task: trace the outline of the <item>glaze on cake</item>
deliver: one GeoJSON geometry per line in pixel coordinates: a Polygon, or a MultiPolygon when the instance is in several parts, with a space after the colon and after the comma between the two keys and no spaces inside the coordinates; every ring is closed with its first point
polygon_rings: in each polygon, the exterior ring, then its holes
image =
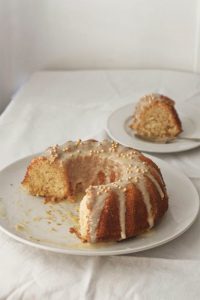
{"type": "Polygon", "coordinates": [[[175,102],[171,99],[165,96],[158,94],[150,94],[142,97],[136,106],[131,125],[130,126],[133,130],[136,135],[144,139],[149,140],[154,142],[165,143],[174,139],[182,132],[182,125],[179,117],[177,112],[175,108],[175,102]]]}
{"type": "Polygon", "coordinates": [[[165,185],[160,171],[156,164],[151,160],[143,155],[138,151],[121,145],[112,141],[105,140],[100,143],[94,140],[80,141],[76,142],[68,142],[63,145],[50,147],[44,154],[33,159],[28,167],[24,180],[22,182],[23,187],[32,195],[45,197],[49,201],[58,201],[67,198],[75,202],[77,193],[84,192],[84,196],[80,203],[79,228],[71,230],[78,232],[79,237],[84,241],[93,243],[101,241],[116,241],[135,236],[151,228],[159,221],[166,211],[168,207],[168,199],[165,185]]]}

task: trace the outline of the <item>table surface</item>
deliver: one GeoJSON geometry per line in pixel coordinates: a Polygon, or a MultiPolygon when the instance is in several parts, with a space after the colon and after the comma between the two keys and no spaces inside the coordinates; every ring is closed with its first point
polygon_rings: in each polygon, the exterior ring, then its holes
{"type": "MultiPolygon", "coordinates": [[[[0,232],[0,261],[2,272],[0,272],[0,299],[103,299],[155,299],[199,299],[200,291],[199,283],[200,275],[200,219],[199,216],[190,229],[177,239],[157,248],[141,252],[133,255],[106,257],[85,257],[57,254],[32,248],[15,241],[0,232]],[[112,283],[117,282],[117,287],[112,283]]],[[[196,74],[163,70],[102,70],[100,71],[80,71],[40,72],[33,74],[29,81],[18,91],[0,118],[1,159],[0,169],[14,161],[27,155],[42,151],[50,145],[63,143],[67,140],[73,140],[91,137],[101,138],[105,136],[104,130],[107,118],[113,110],[127,103],[134,101],[145,94],[155,92],[167,95],[182,105],[186,102],[200,108],[200,76],[196,74]]],[[[171,154],[153,154],[178,168],[190,178],[196,188],[200,193],[200,148],[184,152],[171,154]]]]}

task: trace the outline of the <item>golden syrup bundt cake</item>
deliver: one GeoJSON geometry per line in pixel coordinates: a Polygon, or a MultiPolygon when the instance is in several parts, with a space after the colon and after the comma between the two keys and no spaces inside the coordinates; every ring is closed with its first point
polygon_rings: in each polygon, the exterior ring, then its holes
{"type": "Polygon", "coordinates": [[[132,123],[130,126],[134,131],[135,134],[141,138],[155,142],[165,143],[176,138],[182,131],[182,125],[176,110],[175,109],[175,102],[167,97],[159,94],[150,94],[152,95],[147,95],[140,99],[140,100],[136,107],[133,117],[132,123]]]}
{"type": "Polygon", "coordinates": [[[49,148],[43,155],[33,159],[27,169],[25,177],[22,183],[23,187],[32,195],[43,196],[52,201],[68,198],[76,201],[76,196],[79,191],[84,192],[85,195],[80,203],[79,228],[70,230],[78,233],[79,237],[84,241],[93,243],[101,241],[116,241],[135,236],[151,228],[159,221],[166,211],[168,207],[168,198],[164,182],[160,171],[156,164],[151,160],[132,148],[128,148],[112,141],[105,140],[100,143],[94,140],[80,141],[76,142],[68,142],[61,146],[57,145],[49,148]]]}

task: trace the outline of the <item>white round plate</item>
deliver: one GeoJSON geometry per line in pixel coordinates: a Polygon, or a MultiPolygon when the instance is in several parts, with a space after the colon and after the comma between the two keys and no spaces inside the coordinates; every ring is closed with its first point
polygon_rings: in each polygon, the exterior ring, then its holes
{"type": "Polygon", "coordinates": [[[149,232],[134,238],[120,242],[112,243],[102,243],[95,245],[91,245],[87,243],[81,243],[79,239],[73,234],[69,233],[69,228],[74,225],[77,212],[77,204],[68,203],[67,201],[55,204],[44,204],[43,198],[33,197],[26,194],[21,187],[20,183],[24,176],[28,164],[33,156],[29,156],[10,165],[0,172],[0,229],[11,237],[25,244],[51,251],[62,253],[77,255],[117,255],[137,252],[153,248],[168,242],[179,236],[189,228],[197,216],[199,209],[199,198],[196,190],[190,180],[179,171],[173,168],[162,160],[150,156],[160,167],[164,177],[167,186],[169,197],[169,209],[159,224],[149,232]]]}
{"type": "MultiPolygon", "coordinates": [[[[131,120],[131,116],[134,111],[135,104],[131,103],[120,108],[111,113],[107,121],[107,127],[106,129],[110,137],[114,140],[125,146],[131,147],[145,152],[164,153],[169,153],[185,151],[200,146],[200,142],[190,140],[186,140],[177,138],[172,142],[164,144],[159,143],[155,143],[148,141],[143,140],[135,136],[133,132],[129,127],[131,120]]],[[[176,105],[176,108],[181,119],[183,128],[183,132],[180,137],[200,137],[200,112],[197,108],[190,105],[184,103],[182,106],[176,105]]]]}

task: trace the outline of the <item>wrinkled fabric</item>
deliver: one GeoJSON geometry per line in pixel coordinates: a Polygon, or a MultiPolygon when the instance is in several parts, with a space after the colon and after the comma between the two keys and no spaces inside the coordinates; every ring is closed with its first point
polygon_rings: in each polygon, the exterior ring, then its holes
{"type": "MultiPolygon", "coordinates": [[[[36,249],[17,242],[0,231],[0,299],[17,300],[46,299],[50,300],[71,299],[160,299],[199,299],[200,291],[199,283],[200,275],[200,219],[199,216],[190,229],[175,240],[154,249],[124,256],[89,257],[58,254],[36,249]]],[[[115,109],[138,98],[146,93],[157,92],[167,95],[183,105],[185,101],[199,108],[200,98],[200,75],[179,72],[152,70],[122,71],[105,71],[44,72],[35,73],[14,97],[0,118],[0,126],[1,154],[0,169],[14,161],[27,155],[42,151],[50,145],[80,138],[94,137],[100,140],[107,137],[105,129],[107,117],[115,109]]],[[[153,154],[174,166],[189,176],[200,193],[200,152],[198,148],[187,152],[168,154],[153,154]]]]}

